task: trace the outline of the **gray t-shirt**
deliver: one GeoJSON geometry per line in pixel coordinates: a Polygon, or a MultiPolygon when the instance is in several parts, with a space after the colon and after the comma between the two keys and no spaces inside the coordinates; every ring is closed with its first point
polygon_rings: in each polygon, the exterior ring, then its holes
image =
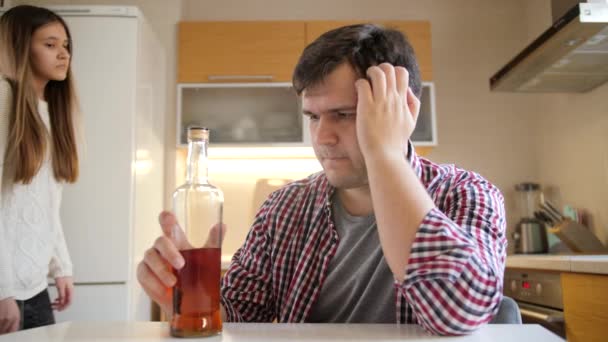
{"type": "Polygon", "coordinates": [[[393,275],[385,260],[380,243],[374,215],[358,217],[348,214],[336,195],[333,199],[332,205],[334,220],[340,241],[335,255],[330,263],[328,273],[322,287],[319,298],[314,304],[306,322],[341,323],[396,323],[396,307],[394,283],[393,275]]]}

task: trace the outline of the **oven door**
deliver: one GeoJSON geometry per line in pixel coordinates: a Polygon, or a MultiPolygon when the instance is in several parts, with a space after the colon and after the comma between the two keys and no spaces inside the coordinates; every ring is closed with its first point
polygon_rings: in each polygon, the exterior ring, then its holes
{"type": "Polygon", "coordinates": [[[535,324],[539,324],[565,339],[565,323],[563,311],[526,303],[518,302],[522,318],[522,323],[535,324]]]}

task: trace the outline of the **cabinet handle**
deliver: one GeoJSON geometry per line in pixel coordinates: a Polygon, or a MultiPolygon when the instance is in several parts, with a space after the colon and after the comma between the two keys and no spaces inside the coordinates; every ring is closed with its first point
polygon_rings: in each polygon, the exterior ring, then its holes
{"type": "Polygon", "coordinates": [[[209,81],[225,81],[230,80],[228,81],[249,80],[273,80],[274,77],[271,75],[211,75],[207,77],[209,81]]]}

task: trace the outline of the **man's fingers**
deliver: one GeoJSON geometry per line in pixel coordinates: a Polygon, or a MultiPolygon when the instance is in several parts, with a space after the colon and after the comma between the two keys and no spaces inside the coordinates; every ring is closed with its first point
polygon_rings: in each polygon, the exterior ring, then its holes
{"type": "MultiPolygon", "coordinates": [[[[221,231],[219,235],[220,237],[219,246],[221,247],[222,244],[225,237],[226,231],[227,231],[227,227],[225,224],[221,224],[221,231]]],[[[213,228],[217,230],[218,229],[218,225],[214,225],[214,227],[213,228]]]]}
{"type": "Polygon", "coordinates": [[[407,90],[409,87],[409,74],[406,68],[400,66],[396,67],[395,66],[395,71],[396,87],[398,92],[403,99],[407,99],[407,90]]]}
{"type": "Polygon", "coordinates": [[[386,93],[386,77],[384,72],[377,66],[373,66],[367,69],[367,75],[370,79],[372,90],[374,100],[375,99],[380,99],[385,97],[386,93]]]}
{"type": "Polygon", "coordinates": [[[387,63],[383,63],[378,66],[383,72],[386,80],[386,94],[395,93],[397,92],[396,84],[396,80],[395,69],[391,64],[387,63]]]}
{"type": "Polygon", "coordinates": [[[211,227],[208,237],[204,245],[205,248],[220,248],[226,232],[227,228],[228,227],[224,224],[221,225],[221,231],[220,228],[220,224],[216,224],[211,227]]]}
{"type": "Polygon", "coordinates": [[[165,286],[170,287],[174,285],[177,280],[173,273],[169,270],[169,266],[156,249],[153,248],[146,251],[144,262],[148,266],[149,270],[153,272],[159,280],[161,280],[165,286]]]}
{"type": "MultiPolygon", "coordinates": [[[[153,247],[160,255],[161,257],[173,267],[177,269],[182,268],[185,262],[176,245],[168,238],[164,236],[160,236],[162,237],[157,238],[153,247]]],[[[151,252],[147,251],[146,256],[151,252]]],[[[144,259],[147,263],[149,260],[144,259]]]]}
{"type": "Polygon", "coordinates": [[[172,212],[167,211],[163,211],[159,216],[159,221],[164,235],[173,241],[173,242],[180,250],[184,249],[188,249],[192,248],[182,228],[180,227],[176,217],[172,212]]]}
{"type": "Polygon", "coordinates": [[[164,302],[170,298],[170,294],[171,288],[163,285],[163,284],[150,269],[148,265],[142,262],[138,265],[137,274],[140,283],[142,287],[149,297],[160,305],[166,307],[169,303],[164,302]]]}
{"type": "Polygon", "coordinates": [[[174,214],[168,211],[164,211],[160,213],[159,218],[159,222],[161,226],[164,235],[172,240],[175,234],[174,229],[176,225],[177,227],[177,220],[174,214]]]}
{"type": "Polygon", "coordinates": [[[360,108],[365,105],[372,103],[373,99],[371,85],[367,79],[358,79],[355,83],[357,94],[358,104],[357,102],[357,107],[360,108]]]}

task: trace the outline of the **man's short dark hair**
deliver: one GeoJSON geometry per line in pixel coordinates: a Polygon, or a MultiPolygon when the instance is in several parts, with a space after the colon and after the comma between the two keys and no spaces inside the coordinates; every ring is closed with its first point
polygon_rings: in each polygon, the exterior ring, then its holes
{"type": "Polygon", "coordinates": [[[396,66],[405,67],[409,73],[409,85],[415,95],[419,98],[422,90],[419,69],[413,49],[403,33],[397,30],[373,24],[359,24],[342,27],[326,32],[305,48],[295,68],[293,75],[293,85],[299,96],[305,89],[318,84],[329,74],[344,62],[349,63],[360,77],[366,77],[366,71],[369,67],[386,62],[396,66]]]}

